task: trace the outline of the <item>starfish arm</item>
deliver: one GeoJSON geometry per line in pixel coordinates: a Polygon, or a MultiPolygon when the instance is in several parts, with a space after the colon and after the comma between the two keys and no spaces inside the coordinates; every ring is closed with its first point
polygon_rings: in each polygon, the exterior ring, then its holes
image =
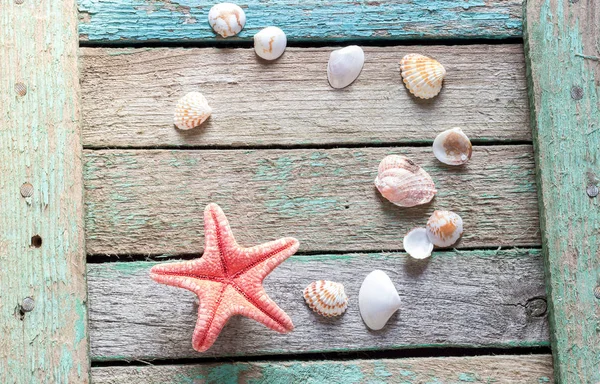
{"type": "Polygon", "coordinates": [[[213,257],[209,257],[205,254],[202,258],[186,261],[171,263],[159,264],[152,267],[150,271],[150,275],[152,279],[160,283],[190,289],[181,285],[180,282],[185,281],[185,278],[189,277],[215,279],[224,277],[222,273],[220,262],[213,257]]]}
{"type": "Polygon", "coordinates": [[[228,266],[225,256],[239,247],[234,237],[225,214],[217,204],[212,203],[207,205],[204,212],[205,236],[205,250],[203,258],[207,255],[220,263],[224,275],[228,274],[227,268],[228,266]]]}
{"type": "Polygon", "coordinates": [[[282,262],[296,252],[299,246],[298,240],[291,238],[283,238],[274,241],[248,248],[239,248],[230,254],[227,259],[230,277],[236,277],[261,264],[268,259],[270,261],[266,264],[271,268],[264,270],[263,278],[282,262]]]}

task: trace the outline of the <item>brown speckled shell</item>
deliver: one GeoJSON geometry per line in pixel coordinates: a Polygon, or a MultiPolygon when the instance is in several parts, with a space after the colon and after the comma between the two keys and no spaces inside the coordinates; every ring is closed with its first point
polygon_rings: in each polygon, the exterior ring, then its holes
{"type": "Polygon", "coordinates": [[[322,316],[329,317],[339,316],[345,312],[348,302],[348,298],[344,290],[344,286],[342,284],[323,280],[319,280],[308,285],[304,290],[303,295],[306,302],[311,309],[322,316]]]}

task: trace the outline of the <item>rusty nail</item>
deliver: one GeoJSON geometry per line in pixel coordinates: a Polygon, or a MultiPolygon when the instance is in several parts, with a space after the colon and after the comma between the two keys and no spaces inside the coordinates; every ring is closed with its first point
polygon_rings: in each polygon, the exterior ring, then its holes
{"type": "Polygon", "coordinates": [[[577,86],[573,86],[571,90],[571,97],[575,100],[581,100],[583,97],[583,90],[581,87],[577,86]]]}
{"type": "Polygon", "coordinates": [[[23,197],[29,197],[33,195],[33,185],[27,182],[20,187],[20,192],[23,197]]]}
{"type": "Polygon", "coordinates": [[[596,197],[599,193],[599,190],[597,186],[595,185],[589,185],[586,190],[587,193],[590,198],[596,197]]]}
{"type": "Polygon", "coordinates": [[[594,290],[594,294],[597,299],[600,299],[600,285],[598,286],[596,286],[594,290]]]}
{"type": "Polygon", "coordinates": [[[35,306],[35,302],[33,298],[30,297],[26,297],[23,301],[21,305],[21,311],[24,312],[29,312],[33,310],[35,306]]]}

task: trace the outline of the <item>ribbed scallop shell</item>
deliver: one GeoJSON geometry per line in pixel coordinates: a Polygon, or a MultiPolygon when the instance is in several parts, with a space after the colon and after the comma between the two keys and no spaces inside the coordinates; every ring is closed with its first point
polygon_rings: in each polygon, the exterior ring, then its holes
{"type": "Polygon", "coordinates": [[[401,61],[401,74],[404,82],[408,90],[415,96],[424,99],[434,98],[441,90],[443,80],[446,74],[445,68],[437,61],[426,56],[418,54],[407,54],[401,61]]]}
{"type": "Polygon", "coordinates": [[[433,152],[436,158],[441,162],[450,165],[462,165],[468,162],[472,155],[472,145],[469,139],[460,128],[453,128],[442,132],[435,138],[433,145],[433,152]]]}
{"type": "Polygon", "coordinates": [[[306,302],[312,310],[326,317],[331,317],[338,316],[344,313],[347,307],[348,302],[348,298],[344,290],[344,286],[342,284],[323,280],[319,280],[308,285],[304,290],[303,295],[306,302]]]}
{"type": "Polygon", "coordinates": [[[179,129],[186,130],[191,129],[198,126],[211,116],[212,110],[204,96],[198,92],[190,92],[179,100],[176,105],[174,116],[174,123],[179,129]]]}
{"type": "Polygon", "coordinates": [[[405,156],[395,155],[389,155],[382,160],[379,166],[378,175],[375,180],[375,185],[382,195],[391,202],[396,205],[404,207],[412,207],[418,205],[425,204],[431,201],[437,192],[433,181],[428,173],[405,156]]]}
{"type": "Polygon", "coordinates": [[[442,211],[436,210],[429,219],[426,226],[428,239],[435,245],[439,247],[448,247],[454,244],[461,236],[463,232],[463,222],[461,217],[456,213],[449,211],[442,211]]]}

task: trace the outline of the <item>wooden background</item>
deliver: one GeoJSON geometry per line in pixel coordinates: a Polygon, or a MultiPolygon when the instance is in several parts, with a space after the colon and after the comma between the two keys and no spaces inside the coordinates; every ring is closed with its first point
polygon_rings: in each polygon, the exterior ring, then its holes
{"type": "Polygon", "coordinates": [[[90,325],[93,380],[99,383],[282,380],[293,382],[343,378],[344,382],[489,382],[544,383],[553,381],[549,339],[536,188],[522,40],[522,1],[282,1],[248,1],[242,4],[249,20],[239,37],[226,40],[215,38],[205,19],[211,4],[205,1],[80,0],[80,50],[90,325]],[[265,279],[265,289],[292,318],[297,328],[289,335],[279,335],[246,318],[232,318],[211,350],[201,355],[190,348],[196,308],[193,293],[153,283],[148,276],[149,267],[164,260],[199,257],[203,246],[202,210],[209,201],[221,204],[241,245],[252,245],[283,236],[296,236],[301,242],[300,251],[265,279]],[[408,155],[430,172],[440,192],[431,204],[410,209],[397,208],[381,198],[372,184],[380,159],[391,153],[408,155]],[[414,226],[423,225],[434,208],[453,209],[465,220],[465,236],[453,249],[436,252],[428,262],[414,262],[402,250],[402,236],[414,226]],[[381,332],[369,332],[358,315],[357,295],[363,277],[376,267],[387,271],[401,295],[402,307],[381,332]],[[440,97],[426,101],[414,99],[406,90],[399,75],[399,60],[413,51],[436,57],[449,70],[440,97]],[[344,283],[351,300],[347,313],[337,320],[319,319],[303,302],[300,291],[311,281],[325,278],[344,283]],[[326,81],[326,63],[333,46],[349,41],[364,45],[366,60],[360,79],[344,90],[332,90],[326,81]],[[438,132],[460,125],[475,145],[472,161],[464,167],[452,168],[435,161],[430,146],[438,132]],[[188,91],[204,92],[215,112],[204,127],[183,133],[172,126],[174,102],[188,91]],[[272,64],[257,60],[250,48],[253,33],[267,25],[277,25],[287,33],[290,46],[282,58],[272,64]],[[493,352],[520,356],[493,356],[493,352]]]}

